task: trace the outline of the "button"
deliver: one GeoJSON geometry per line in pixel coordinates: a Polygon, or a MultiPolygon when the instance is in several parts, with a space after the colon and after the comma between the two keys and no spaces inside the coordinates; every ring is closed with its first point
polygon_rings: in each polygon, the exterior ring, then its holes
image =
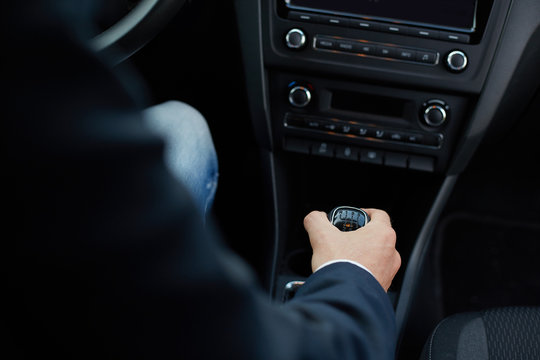
{"type": "Polygon", "coordinates": [[[416,52],[415,50],[399,48],[396,51],[396,58],[402,60],[415,61],[416,57],[416,52]]]}
{"type": "Polygon", "coordinates": [[[284,141],[284,148],[285,150],[304,154],[309,154],[310,150],[310,146],[308,142],[304,140],[297,139],[291,138],[285,138],[284,141]]]}
{"type": "Polygon", "coordinates": [[[408,143],[415,144],[419,144],[422,142],[423,136],[420,134],[406,133],[405,136],[405,141],[408,143]]]}
{"type": "Polygon", "coordinates": [[[288,18],[291,20],[303,21],[308,22],[318,22],[318,15],[314,14],[299,12],[294,11],[290,11],[288,14],[288,18]]]}
{"type": "Polygon", "coordinates": [[[407,164],[408,156],[405,154],[389,152],[388,151],[385,155],[384,160],[384,165],[389,166],[401,168],[406,168],[407,164]]]}
{"type": "Polygon", "coordinates": [[[382,24],[380,30],[385,32],[394,33],[403,34],[407,33],[408,29],[408,27],[402,25],[396,24],[382,24]]]}
{"type": "Polygon", "coordinates": [[[321,123],[319,120],[313,119],[306,119],[306,124],[304,125],[308,128],[318,130],[321,128],[321,123]]]}
{"type": "Polygon", "coordinates": [[[363,43],[356,43],[355,46],[355,51],[361,54],[370,55],[375,55],[376,47],[377,46],[369,44],[363,43]]]}
{"type": "Polygon", "coordinates": [[[430,157],[418,156],[410,156],[409,159],[409,167],[410,169],[423,171],[432,172],[434,171],[434,159],[430,157]]]}
{"type": "Polygon", "coordinates": [[[326,142],[322,142],[318,143],[313,143],[311,149],[311,154],[321,156],[329,157],[333,157],[334,155],[335,146],[326,142]]]}
{"type": "Polygon", "coordinates": [[[470,41],[470,36],[466,34],[454,33],[444,32],[440,32],[439,37],[442,40],[456,42],[465,43],[469,43],[470,41]]]}
{"type": "Polygon", "coordinates": [[[339,132],[345,134],[349,134],[353,131],[353,127],[349,124],[345,124],[347,123],[343,124],[338,128],[338,130],[339,132]]]}
{"type": "Polygon", "coordinates": [[[422,28],[410,27],[408,33],[410,35],[420,37],[435,39],[439,39],[439,31],[435,30],[422,28]]]}
{"type": "Polygon", "coordinates": [[[355,148],[356,147],[340,145],[336,147],[336,152],[335,154],[336,158],[340,159],[351,160],[357,161],[359,156],[359,149],[355,148]]]}
{"type": "Polygon", "coordinates": [[[381,24],[379,23],[369,21],[361,20],[356,20],[352,19],[354,20],[350,20],[349,25],[351,27],[374,31],[380,31],[381,29],[381,24]]]}
{"type": "Polygon", "coordinates": [[[321,125],[321,129],[323,130],[335,132],[338,128],[338,124],[331,122],[322,122],[321,125]]]}
{"type": "Polygon", "coordinates": [[[337,43],[337,50],[339,50],[347,52],[355,52],[355,43],[354,43],[350,41],[338,40],[337,43]]]}
{"type": "Polygon", "coordinates": [[[363,136],[370,136],[370,133],[369,128],[362,126],[355,126],[353,132],[358,135],[363,136]]]}
{"type": "Polygon", "coordinates": [[[289,126],[298,127],[303,127],[305,124],[304,118],[290,114],[287,114],[285,118],[285,119],[284,123],[286,127],[291,127],[289,126]]]}
{"type": "Polygon", "coordinates": [[[406,137],[405,134],[398,132],[394,131],[390,131],[385,134],[385,139],[386,139],[397,142],[405,142],[406,137]]]}
{"type": "Polygon", "coordinates": [[[437,53],[427,51],[417,50],[416,53],[416,61],[427,64],[431,64],[435,65],[437,63],[437,59],[438,59],[437,53]]]}
{"type": "Polygon", "coordinates": [[[442,134],[425,134],[421,142],[424,145],[430,146],[439,147],[442,145],[443,141],[444,138],[442,134]]]}
{"type": "Polygon", "coordinates": [[[337,41],[333,39],[329,38],[317,38],[315,43],[315,47],[321,49],[335,49],[337,46],[337,41]]]}
{"type": "Polygon", "coordinates": [[[383,160],[384,152],[380,150],[370,150],[364,149],[366,150],[361,150],[360,155],[360,161],[366,163],[377,164],[381,165],[383,164],[383,160]]]}
{"type": "Polygon", "coordinates": [[[396,48],[387,46],[377,46],[376,55],[379,56],[390,58],[395,58],[397,54],[396,48]]]}
{"type": "Polygon", "coordinates": [[[375,138],[382,139],[385,137],[385,130],[381,129],[376,129],[375,128],[374,133],[375,138]]]}
{"type": "Polygon", "coordinates": [[[348,26],[349,22],[349,20],[345,18],[338,17],[325,15],[320,15],[318,19],[318,22],[324,24],[331,25],[344,26],[348,26]]]}

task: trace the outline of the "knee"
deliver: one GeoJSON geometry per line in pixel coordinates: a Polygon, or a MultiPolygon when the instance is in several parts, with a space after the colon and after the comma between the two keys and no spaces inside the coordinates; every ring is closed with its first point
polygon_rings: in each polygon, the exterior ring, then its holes
{"type": "Polygon", "coordinates": [[[161,136],[166,144],[166,155],[172,167],[181,168],[190,164],[199,163],[197,165],[217,172],[217,156],[209,127],[203,115],[195,108],[183,102],[171,100],[148,108],[144,113],[144,117],[146,122],[150,128],[161,136]]]}

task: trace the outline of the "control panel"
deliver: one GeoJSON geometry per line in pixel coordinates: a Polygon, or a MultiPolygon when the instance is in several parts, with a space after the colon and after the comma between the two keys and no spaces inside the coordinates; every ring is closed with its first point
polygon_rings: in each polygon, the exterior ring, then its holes
{"type": "Polygon", "coordinates": [[[434,50],[430,50],[406,47],[402,47],[394,44],[379,43],[358,39],[351,39],[321,35],[315,35],[313,43],[314,50],[337,52],[358,56],[366,56],[389,61],[402,61],[428,65],[438,65],[440,54],[434,50]]]}
{"type": "MultiPolygon", "coordinates": [[[[504,12],[498,12],[503,3],[499,1],[473,1],[461,4],[464,8],[451,14],[440,14],[412,9],[396,10],[404,6],[399,0],[391,1],[394,7],[366,3],[356,4],[347,1],[327,2],[314,2],[306,0],[262,0],[263,60],[269,87],[268,95],[274,144],[276,149],[316,156],[432,172],[445,172],[459,138],[459,134],[465,127],[482,89],[496,45],[497,30],[504,19],[504,12]],[[415,16],[421,16],[425,21],[416,21],[415,16]],[[369,17],[369,11],[379,14],[369,17]],[[492,11],[501,16],[489,16],[492,11]]],[[[438,10],[442,4],[429,4],[438,10]]]]}
{"type": "Polygon", "coordinates": [[[359,83],[321,77],[304,76],[300,78],[293,73],[272,72],[270,92],[274,108],[272,121],[277,147],[282,150],[316,156],[429,172],[443,171],[447,163],[451,150],[455,144],[455,136],[459,130],[467,110],[468,99],[454,95],[359,83]]]}

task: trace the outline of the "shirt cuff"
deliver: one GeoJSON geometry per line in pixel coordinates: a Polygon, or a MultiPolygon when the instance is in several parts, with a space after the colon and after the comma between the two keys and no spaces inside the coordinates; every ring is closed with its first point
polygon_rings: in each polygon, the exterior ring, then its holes
{"type": "Polygon", "coordinates": [[[352,264],[357,266],[365,270],[366,271],[375,278],[372,272],[360,263],[351,260],[343,259],[336,259],[338,260],[333,260],[325,263],[318,267],[314,272],[314,273],[327,266],[335,263],[339,263],[343,262],[352,264]]]}

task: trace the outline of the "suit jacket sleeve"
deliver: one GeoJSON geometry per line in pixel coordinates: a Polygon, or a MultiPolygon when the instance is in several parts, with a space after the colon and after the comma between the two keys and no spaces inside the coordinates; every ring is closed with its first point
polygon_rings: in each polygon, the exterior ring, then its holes
{"type": "Polygon", "coordinates": [[[396,338],[392,308],[383,290],[367,272],[350,264],[333,264],[313,275],[292,302],[283,306],[272,304],[258,287],[249,269],[224,247],[215,231],[203,227],[186,191],[167,171],[162,161],[163,143],[147,131],[131,94],[136,85],[121,79],[90,52],[70,29],[81,20],[71,21],[46,7],[32,12],[33,5],[47,3],[33,0],[25,2],[12,1],[14,11],[2,14],[10,32],[4,47],[7,60],[4,87],[10,92],[2,98],[4,147],[6,155],[4,197],[9,213],[5,219],[6,264],[8,312],[5,318],[11,349],[16,358],[46,357],[88,359],[104,358],[247,359],[392,359],[396,338]]]}

